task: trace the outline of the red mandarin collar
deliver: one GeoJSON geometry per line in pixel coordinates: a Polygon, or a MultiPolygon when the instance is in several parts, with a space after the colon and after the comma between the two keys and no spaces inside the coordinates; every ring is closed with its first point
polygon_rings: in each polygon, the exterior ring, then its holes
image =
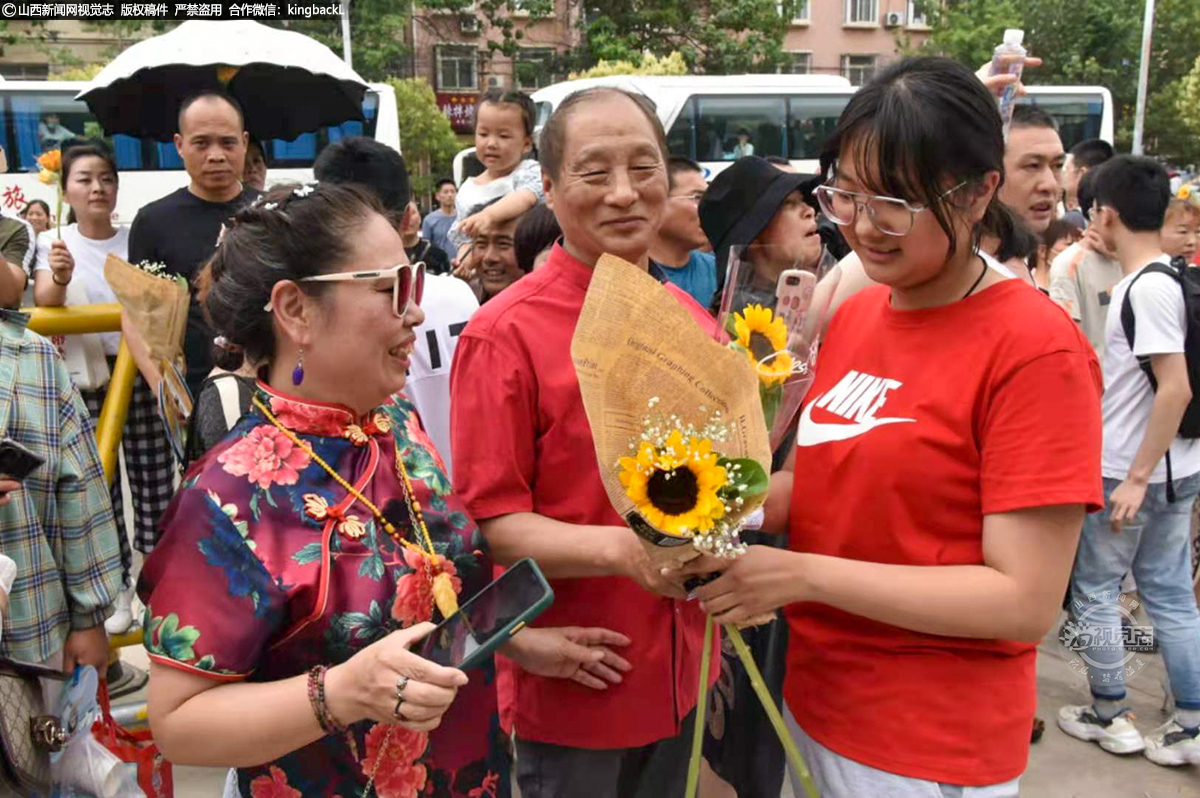
{"type": "Polygon", "coordinates": [[[266,404],[279,423],[296,433],[328,437],[345,437],[357,445],[365,445],[371,436],[384,436],[390,434],[392,427],[391,421],[381,408],[376,408],[360,418],[348,406],[332,403],[326,403],[290,395],[273,388],[260,378],[257,385],[260,400],[266,404]]]}

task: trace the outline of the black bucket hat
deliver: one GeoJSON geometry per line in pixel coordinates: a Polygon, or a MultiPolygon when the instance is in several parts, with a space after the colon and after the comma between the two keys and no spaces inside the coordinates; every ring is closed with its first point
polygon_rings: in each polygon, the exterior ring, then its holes
{"type": "Polygon", "coordinates": [[[699,207],[701,225],[717,257],[718,281],[723,284],[730,247],[749,245],[763,232],[788,196],[796,190],[801,190],[807,203],[817,208],[814,192],[821,181],[818,175],[786,172],[759,156],[747,156],[737,160],[714,179],[706,191],[699,207]]]}

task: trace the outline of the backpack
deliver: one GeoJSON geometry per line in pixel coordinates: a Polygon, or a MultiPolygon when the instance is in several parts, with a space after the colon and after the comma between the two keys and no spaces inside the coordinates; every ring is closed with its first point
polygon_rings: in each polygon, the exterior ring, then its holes
{"type": "MultiPolygon", "coordinates": [[[[1178,437],[1189,439],[1200,438],[1200,268],[1190,268],[1183,258],[1175,257],[1168,266],[1158,262],[1151,263],[1135,276],[1124,296],[1120,313],[1121,324],[1132,353],[1135,339],[1135,317],[1131,302],[1131,292],[1134,285],[1141,276],[1154,272],[1169,275],[1181,285],[1185,308],[1185,354],[1189,381],[1193,395],[1180,422],[1178,437]]],[[[1157,381],[1153,373],[1149,356],[1136,356],[1138,364],[1146,375],[1153,391],[1157,391],[1157,381]]],[[[1169,451],[1166,458],[1168,501],[1175,501],[1169,451]]]]}

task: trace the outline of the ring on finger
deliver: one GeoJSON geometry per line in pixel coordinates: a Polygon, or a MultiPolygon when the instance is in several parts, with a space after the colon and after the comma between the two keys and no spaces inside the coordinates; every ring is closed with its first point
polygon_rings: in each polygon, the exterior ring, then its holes
{"type": "Polygon", "coordinates": [[[398,719],[402,719],[401,711],[401,707],[404,702],[404,698],[403,693],[410,681],[410,677],[406,676],[402,676],[397,682],[395,691],[397,700],[392,715],[398,719]]]}

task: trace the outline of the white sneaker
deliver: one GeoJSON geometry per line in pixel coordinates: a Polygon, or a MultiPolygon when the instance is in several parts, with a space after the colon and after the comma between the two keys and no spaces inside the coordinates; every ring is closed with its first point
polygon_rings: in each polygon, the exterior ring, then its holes
{"type": "Polygon", "coordinates": [[[1186,729],[1173,717],[1171,720],[1146,737],[1144,755],[1154,763],[1166,766],[1176,766],[1189,764],[1200,764],[1200,729],[1186,729]]]}
{"type": "Polygon", "coordinates": [[[1067,734],[1081,740],[1098,742],[1103,750],[1116,754],[1127,754],[1141,751],[1147,746],[1142,736],[1131,722],[1131,713],[1124,711],[1105,725],[1097,716],[1091,705],[1064,706],[1058,713],[1058,725],[1067,734]]]}
{"type": "Polygon", "coordinates": [[[114,614],[107,619],[104,624],[106,632],[110,635],[116,635],[121,634],[129,630],[133,624],[133,618],[131,606],[133,592],[133,588],[119,592],[116,600],[114,614]]]}

